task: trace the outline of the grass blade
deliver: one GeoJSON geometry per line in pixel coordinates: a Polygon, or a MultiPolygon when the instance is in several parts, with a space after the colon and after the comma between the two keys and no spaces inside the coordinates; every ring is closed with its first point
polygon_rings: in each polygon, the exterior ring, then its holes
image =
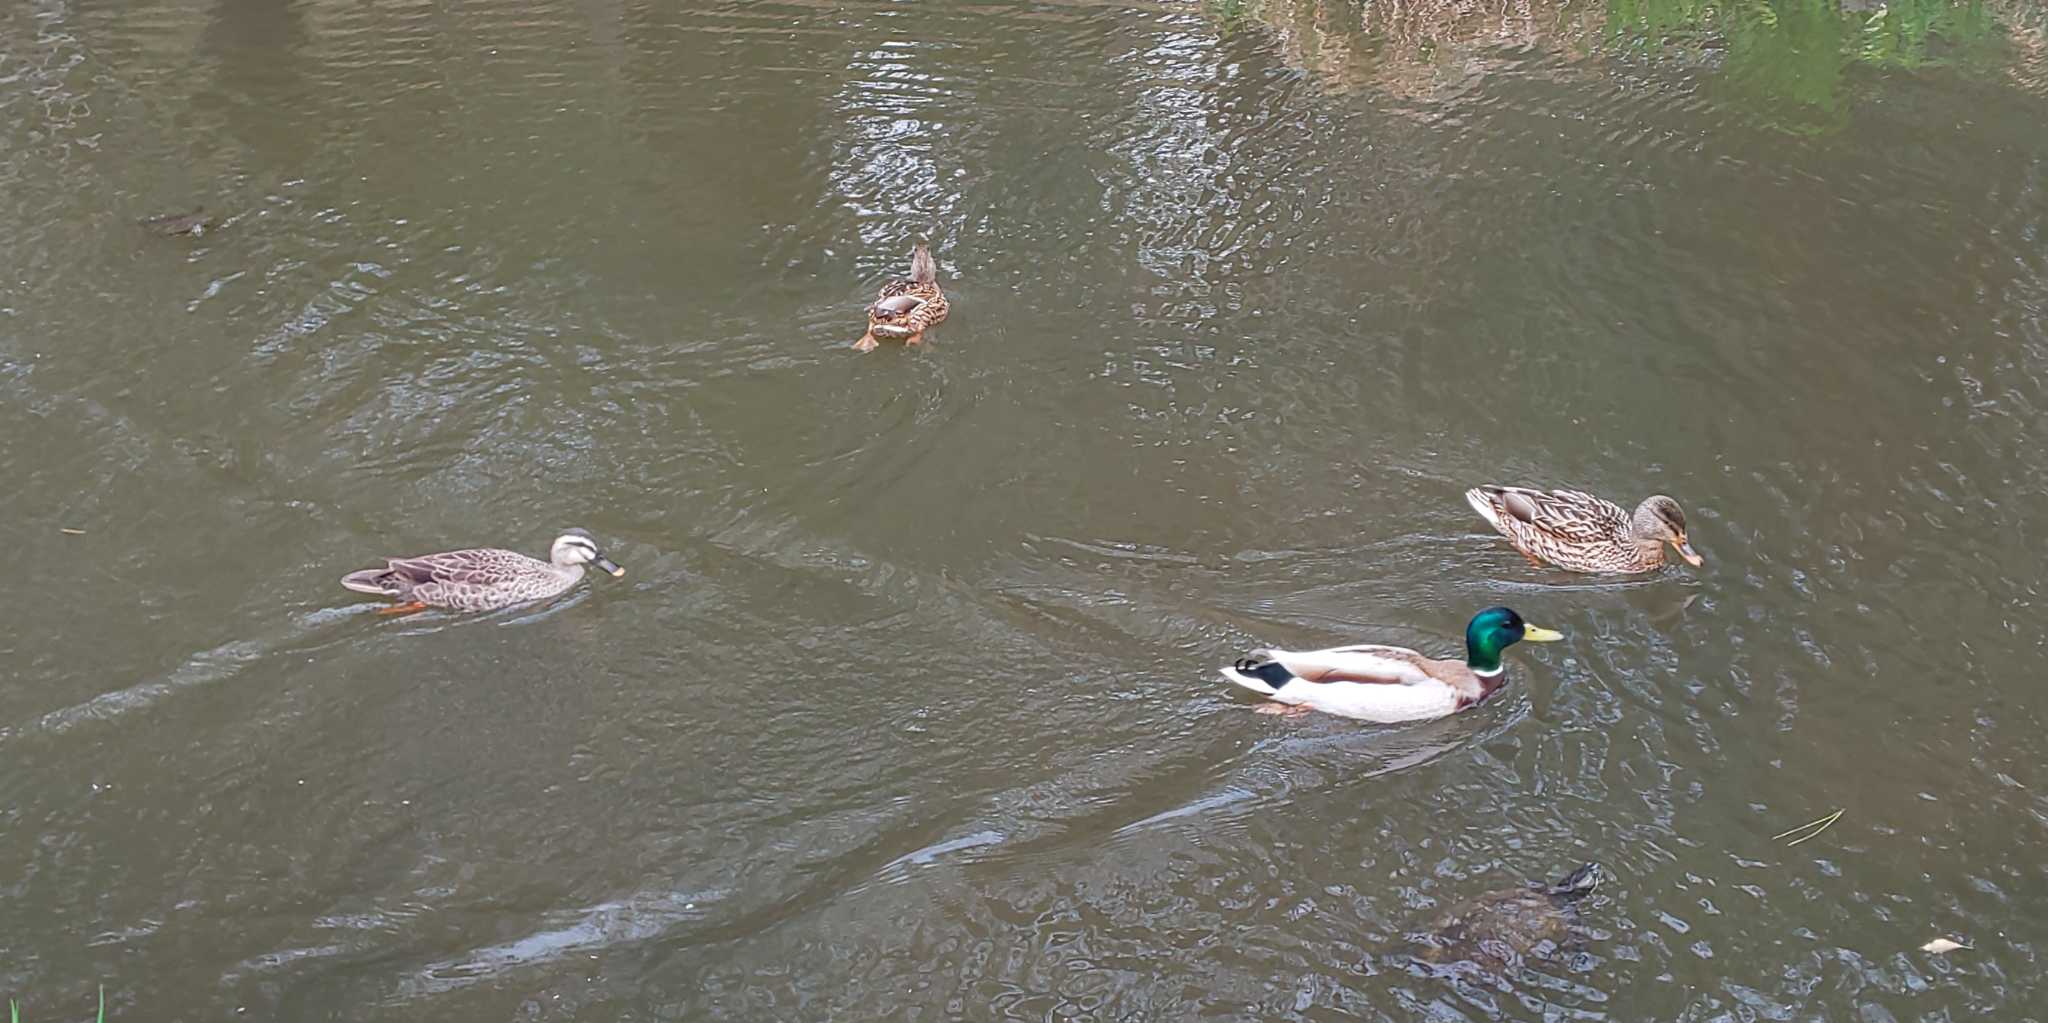
{"type": "Polygon", "coordinates": [[[1845,814],[1845,810],[1838,809],[1827,816],[1802,824],[1773,836],[1773,840],[1780,840],[1802,832],[1808,832],[1798,838],[1786,843],[1788,847],[1797,845],[1816,837],[1830,827],[1845,814]]]}

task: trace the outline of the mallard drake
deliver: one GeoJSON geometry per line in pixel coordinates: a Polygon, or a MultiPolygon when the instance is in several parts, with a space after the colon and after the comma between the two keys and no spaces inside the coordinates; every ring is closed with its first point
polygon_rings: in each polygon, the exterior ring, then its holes
{"type": "Polygon", "coordinates": [[[571,527],[554,541],[548,563],[512,551],[492,548],[465,549],[405,558],[387,558],[385,567],[351,572],[340,581],[347,589],[393,598],[402,602],[379,613],[408,613],[434,606],[463,611],[492,610],[557,596],[574,586],[583,577],[585,564],[593,564],[617,578],[625,571],[604,554],[588,531],[571,527]]]}
{"type": "Polygon", "coordinates": [[[1466,491],[1467,502],[1534,564],[1548,563],[1569,570],[1592,573],[1638,573],[1654,571],[1665,565],[1665,543],[1670,544],[1686,562],[1698,568],[1704,560],[1688,543],[1685,514],[1674,499],[1659,494],[1644,499],[1631,516],[1618,504],[1581,492],[1566,490],[1546,491],[1488,484],[1466,491]]]}
{"type": "Polygon", "coordinates": [[[920,344],[925,330],[943,321],[949,313],[948,302],[937,282],[936,266],[925,243],[919,241],[913,249],[908,279],[891,280],[881,288],[876,301],[867,309],[868,331],[852,346],[860,352],[870,351],[877,347],[877,338],[901,340],[906,344],[920,344]]]}
{"type": "Polygon", "coordinates": [[[1563,639],[1561,633],[1529,625],[1512,609],[1494,606],[1476,614],[1466,628],[1466,660],[1432,659],[1410,648],[1376,645],[1360,645],[1301,652],[1262,648],[1220,672],[1228,680],[1276,702],[1373,722],[1396,723],[1445,717],[1483,702],[1506,682],[1500,653],[1517,641],[1548,642],[1563,639]]]}

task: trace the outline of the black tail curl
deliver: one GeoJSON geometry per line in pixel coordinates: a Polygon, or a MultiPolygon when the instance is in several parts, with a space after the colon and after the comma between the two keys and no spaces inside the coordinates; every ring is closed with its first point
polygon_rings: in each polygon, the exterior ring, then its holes
{"type": "Polygon", "coordinates": [[[1238,672],[1257,679],[1277,691],[1297,676],[1276,661],[1260,661],[1254,658],[1241,658],[1232,665],[1238,672]]]}

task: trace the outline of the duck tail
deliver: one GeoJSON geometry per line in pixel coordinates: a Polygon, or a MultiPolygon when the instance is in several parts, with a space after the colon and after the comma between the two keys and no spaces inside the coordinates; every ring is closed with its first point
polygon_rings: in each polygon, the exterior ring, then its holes
{"type": "Polygon", "coordinates": [[[928,246],[925,242],[917,242],[914,248],[910,265],[910,278],[914,283],[935,286],[937,278],[936,264],[930,254],[928,246]]]}
{"type": "Polygon", "coordinates": [[[1573,901],[1583,897],[1593,891],[1601,881],[1603,875],[1602,868],[1596,863],[1586,863],[1559,880],[1550,887],[1549,895],[1567,901],[1573,901]]]}
{"type": "Polygon", "coordinates": [[[1222,676],[1231,682],[1261,695],[1273,695],[1289,682],[1298,677],[1271,656],[1271,652],[1264,650],[1257,650],[1231,666],[1219,670],[1222,676]]]}
{"type": "Polygon", "coordinates": [[[381,595],[392,595],[396,589],[391,580],[392,574],[388,567],[362,570],[350,573],[342,578],[341,583],[345,588],[359,592],[381,595]]]}
{"type": "Polygon", "coordinates": [[[1465,492],[1465,498],[1470,506],[1496,530],[1501,531],[1500,512],[1494,501],[1499,488],[1483,486],[1469,489],[1465,492]]]}

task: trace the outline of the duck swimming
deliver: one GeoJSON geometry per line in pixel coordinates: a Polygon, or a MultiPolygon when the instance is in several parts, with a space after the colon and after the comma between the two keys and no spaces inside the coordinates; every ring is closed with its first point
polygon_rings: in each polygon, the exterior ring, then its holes
{"type": "Polygon", "coordinates": [[[1528,624],[1509,607],[1492,607],[1475,614],[1466,628],[1466,660],[1432,659],[1412,649],[1379,645],[1359,645],[1302,652],[1260,649],[1220,672],[1226,679],[1275,702],[1371,722],[1400,723],[1445,717],[1481,703],[1506,683],[1501,651],[1518,641],[1547,642],[1563,639],[1562,634],[1528,624]]]}
{"type": "Polygon", "coordinates": [[[1586,573],[1644,573],[1664,567],[1667,542],[1688,563],[1699,568],[1704,560],[1688,543],[1685,514],[1674,499],[1660,494],[1643,499],[1632,516],[1615,503],[1582,492],[1567,490],[1543,491],[1509,486],[1487,485],[1466,490],[1466,502],[1534,564],[1546,564],[1586,573]]]}
{"type": "Polygon", "coordinates": [[[606,556],[588,531],[571,527],[553,542],[549,561],[544,562],[509,550],[490,548],[466,549],[406,558],[387,558],[385,567],[352,572],[341,579],[344,588],[389,597],[401,602],[378,613],[408,613],[434,607],[463,611],[487,611],[554,597],[573,587],[582,577],[588,563],[618,578],[625,570],[606,556]]]}
{"type": "Polygon", "coordinates": [[[867,310],[868,330],[852,347],[865,353],[877,348],[877,338],[900,340],[909,345],[921,344],[925,330],[943,321],[948,315],[949,305],[937,282],[936,266],[925,243],[919,242],[914,246],[908,278],[890,281],[881,288],[876,301],[867,310]]]}

